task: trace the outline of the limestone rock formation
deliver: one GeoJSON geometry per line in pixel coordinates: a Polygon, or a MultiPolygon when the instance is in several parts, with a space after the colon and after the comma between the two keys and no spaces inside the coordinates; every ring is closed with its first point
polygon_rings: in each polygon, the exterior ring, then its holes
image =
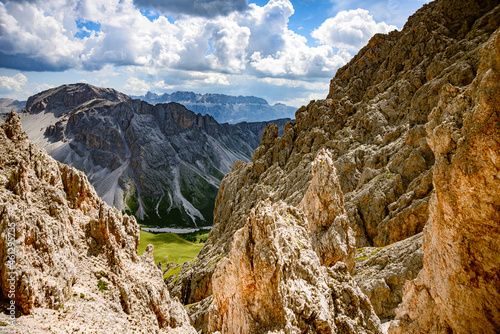
{"type": "Polygon", "coordinates": [[[400,304],[402,299],[404,286],[407,281],[415,279],[422,268],[423,264],[422,237],[422,233],[384,247],[366,247],[358,250],[356,256],[356,270],[354,278],[363,293],[367,295],[376,313],[380,319],[394,319],[396,307],[400,304]]]}
{"type": "Polygon", "coordinates": [[[348,267],[351,273],[354,268],[354,250],[355,240],[351,229],[349,225],[344,205],[343,194],[339,182],[338,176],[330,154],[325,150],[321,150],[318,155],[312,163],[312,173],[313,177],[310,185],[304,197],[298,207],[304,211],[308,227],[309,232],[312,236],[312,248],[316,251],[322,265],[327,266],[333,265],[339,261],[343,261],[348,267]]]}
{"type": "Polygon", "coordinates": [[[500,327],[500,220],[499,200],[500,196],[500,28],[500,6],[498,6],[473,25],[479,29],[486,30],[492,27],[498,28],[490,38],[471,54],[480,63],[471,83],[463,87],[451,83],[442,88],[437,97],[438,101],[431,113],[426,127],[428,142],[436,157],[433,175],[435,190],[429,206],[430,217],[424,232],[424,266],[417,278],[406,286],[403,301],[398,310],[396,320],[391,326],[390,333],[496,333],[500,327]]]}
{"type": "Polygon", "coordinates": [[[210,307],[209,330],[226,333],[381,333],[379,320],[374,313],[367,297],[357,288],[344,263],[340,262],[329,268],[323,266],[311,243],[308,225],[301,211],[282,202],[272,203],[268,200],[260,203],[252,210],[247,224],[235,233],[229,255],[220,261],[213,276],[213,301],[210,307]]]}
{"type": "Polygon", "coordinates": [[[18,318],[16,327],[12,329],[14,333],[75,331],[84,332],[94,330],[114,332],[170,333],[195,333],[181,304],[171,298],[162,278],[161,271],[154,265],[151,245],[143,256],[137,256],[139,229],[136,220],[105,204],[97,195],[84,173],[54,160],[42,149],[31,143],[21,126],[20,117],[13,112],[0,129],[0,282],[2,307],[14,300],[18,311],[25,315],[18,318]],[[15,272],[15,300],[10,297],[10,277],[15,272]],[[8,256],[15,254],[14,267],[8,266],[8,256]],[[15,243],[15,251],[10,247],[15,243]]]}
{"type": "Polygon", "coordinates": [[[196,94],[192,92],[178,91],[170,94],[166,93],[159,95],[149,92],[143,96],[133,96],[152,104],[175,102],[180,103],[196,113],[204,115],[208,114],[212,116],[220,123],[258,122],[274,120],[274,119],[293,118],[296,108],[279,103],[270,106],[265,99],[252,96],[230,96],[222,94],[196,94]]]}
{"type": "Polygon", "coordinates": [[[313,177],[311,163],[323,147],[330,153],[337,172],[349,223],[354,232],[357,248],[369,246],[385,246],[412,236],[422,231],[429,217],[429,201],[433,187],[434,152],[427,143],[426,125],[430,112],[439,104],[439,93],[450,84],[460,89],[471,84],[479,68],[479,49],[497,28],[499,20],[495,8],[497,1],[458,1],[438,0],[424,6],[411,17],[401,31],[394,31],[386,35],[377,34],[349,63],[339,70],[331,82],[329,94],[325,100],[314,101],[296,111],[296,120],[285,125],[283,135],[279,136],[275,127],[268,127],[250,162],[236,162],[221,183],[214,210],[214,225],[209,239],[196,261],[174,278],[181,284],[175,287],[174,295],[189,303],[197,302],[211,295],[210,278],[219,259],[228,254],[234,233],[244,225],[252,209],[262,200],[269,198],[273,202],[282,201],[294,207],[302,201],[313,177]]]}
{"type": "MultiPolygon", "coordinates": [[[[57,160],[75,167],[85,172],[98,193],[106,203],[135,216],[144,223],[162,226],[182,226],[211,225],[216,194],[222,177],[229,171],[233,162],[239,159],[249,160],[253,150],[258,144],[267,122],[260,123],[218,124],[211,116],[196,114],[175,103],[152,105],[129,97],[112,89],[101,88],[85,84],[66,85],[45,91],[29,98],[26,107],[26,112],[21,115],[24,126],[31,140],[43,147],[57,160]]],[[[277,120],[278,124],[284,125],[288,120],[277,120]]]]}

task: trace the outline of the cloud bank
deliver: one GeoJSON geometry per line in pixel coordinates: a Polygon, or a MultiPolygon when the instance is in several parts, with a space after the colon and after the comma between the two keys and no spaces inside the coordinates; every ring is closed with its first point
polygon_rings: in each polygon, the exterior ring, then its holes
{"type": "Polygon", "coordinates": [[[173,14],[180,14],[207,17],[215,17],[221,15],[225,16],[235,11],[242,11],[248,8],[247,0],[172,0],[168,1],[160,0],[134,0],[134,2],[137,7],[154,9],[161,12],[173,14]]]}
{"type": "Polygon", "coordinates": [[[319,42],[315,45],[308,43],[307,38],[289,29],[289,20],[295,11],[290,0],[271,0],[264,6],[247,4],[247,0],[177,0],[170,1],[149,0],[32,0],[28,1],[0,1],[0,67],[25,71],[46,71],[59,72],[69,70],[96,73],[95,77],[100,78],[102,74],[119,70],[127,75],[121,86],[129,92],[141,93],[150,89],[173,89],[178,86],[184,89],[203,85],[224,86],[248,84],[248,80],[267,84],[286,83],[278,86],[297,87],[330,79],[338,68],[351,59],[355,51],[364,45],[372,35],[378,32],[387,32],[396,28],[383,22],[376,22],[367,10],[360,9],[340,12],[324,22],[310,35],[319,42]],[[179,14],[175,20],[162,13],[179,14]]]}

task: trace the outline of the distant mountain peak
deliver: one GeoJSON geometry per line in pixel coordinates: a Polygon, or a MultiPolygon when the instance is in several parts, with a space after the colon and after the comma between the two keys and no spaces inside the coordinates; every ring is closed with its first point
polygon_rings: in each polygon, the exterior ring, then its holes
{"type": "MultiPolygon", "coordinates": [[[[261,137],[265,127],[270,122],[231,124],[220,124],[209,114],[197,114],[178,102],[159,103],[154,106],[144,101],[133,99],[113,89],[98,87],[86,84],[72,84],[50,89],[30,97],[26,106],[26,112],[22,114],[23,124],[31,139],[42,146],[55,158],[86,172],[97,192],[107,203],[136,216],[140,220],[151,225],[191,226],[211,224],[215,199],[220,181],[236,160],[249,160],[261,137]]],[[[276,120],[282,128],[289,119],[276,120]]]]}
{"type": "Polygon", "coordinates": [[[172,93],[165,93],[161,95],[152,92],[148,92],[142,96],[132,96],[154,105],[159,103],[176,102],[183,104],[189,109],[195,112],[203,115],[208,114],[212,115],[219,123],[257,122],[283,118],[294,118],[296,108],[279,103],[270,106],[265,99],[253,96],[234,96],[213,93],[199,94],[189,91],[177,91],[172,93]]]}

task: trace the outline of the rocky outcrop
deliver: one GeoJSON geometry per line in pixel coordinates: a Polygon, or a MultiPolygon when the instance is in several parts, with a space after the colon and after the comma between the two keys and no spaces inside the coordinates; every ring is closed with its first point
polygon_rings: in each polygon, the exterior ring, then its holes
{"type": "Polygon", "coordinates": [[[159,95],[149,92],[143,96],[133,96],[152,104],[175,102],[180,103],[196,113],[203,115],[208,114],[212,116],[220,123],[258,122],[267,121],[284,118],[293,118],[296,108],[279,103],[270,106],[264,99],[252,96],[230,96],[222,94],[196,94],[192,92],[178,91],[170,94],[166,93],[159,95]]]}
{"type": "Polygon", "coordinates": [[[342,262],[337,262],[331,269],[323,266],[310,240],[309,225],[301,211],[282,202],[272,204],[269,200],[260,203],[252,210],[247,224],[235,234],[229,254],[220,261],[213,276],[213,302],[210,307],[209,316],[209,332],[218,331],[225,333],[381,333],[380,324],[367,298],[358,288],[348,272],[347,266],[342,262]]]}
{"type": "Polygon", "coordinates": [[[349,224],[353,231],[357,248],[369,246],[382,247],[421,233],[429,217],[429,201],[433,187],[434,152],[427,143],[426,125],[430,112],[439,104],[439,93],[451,84],[461,90],[471,84],[479,68],[478,50],[498,26],[499,20],[495,10],[496,1],[455,1],[439,0],[426,5],[411,17],[401,31],[394,31],[386,35],[377,34],[347,65],[340,69],[332,80],[327,100],[314,101],[296,111],[296,120],[285,125],[283,135],[279,136],[275,127],[268,127],[250,162],[236,162],[221,183],[214,210],[214,226],[208,241],[195,262],[179,275],[174,293],[190,304],[211,295],[210,277],[218,260],[228,254],[234,233],[245,225],[251,211],[260,201],[268,198],[273,202],[283,201],[289,205],[296,206],[303,200],[313,178],[311,163],[322,148],[328,151],[337,171],[349,224]]]}
{"type": "Polygon", "coordinates": [[[130,332],[134,329],[142,333],[156,332],[161,333],[194,333],[187,315],[179,301],[171,299],[162,278],[162,272],[155,266],[151,245],[142,256],[136,256],[139,239],[139,228],[134,218],[122,214],[102,201],[88,181],[84,173],[54,160],[42,149],[31,143],[22,128],[19,116],[13,112],[10,117],[0,128],[0,280],[2,306],[10,305],[12,300],[21,314],[13,331],[17,333],[70,331],[85,332],[93,330],[116,332],[130,332]],[[15,286],[14,296],[10,293],[12,281],[15,286]],[[6,261],[15,255],[14,262],[6,261]]]}
{"type": "Polygon", "coordinates": [[[318,155],[312,163],[312,173],[313,177],[310,185],[298,207],[304,211],[308,229],[311,236],[312,247],[316,252],[322,265],[327,266],[331,266],[340,261],[344,262],[347,266],[350,272],[354,271],[355,239],[349,225],[344,205],[343,194],[339,182],[338,176],[330,154],[325,150],[321,150],[318,155]]]}
{"type": "Polygon", "coordinates": [[[367,247],[356,250],[356,270],[353,277],[362,291],[369,299],[373,307],[375,312],[380,319],[390,319],[394,318],[396,309],[402,300],[404,286],[407,281],[415,279],[422,268],[423,264],[422,237],[422,232],[417,235],[384,247],[367,247]]]}
{"type": "Polygon", "coordinates": [[[391,326],[390,333],[441,333],[445,332],[462,333],[496,333],[500,327],[500,261],[498,257],[500,249],[500,212],[498,204],[500,197],[500,117],[500,31],[498,27],[500,20],[500,5],[473,25],[479,30],[498,28],[487,41],[471,54],[479,63],[478,69],[469,85],[461,87],[451,83],[443,87],[437,97],[438,101],[431,113],[426,127],[428,142],[436,157],[433,173],[434,192],[429,206],[430,218],[424,232],[424,266],[416,280],[407,284],[402,304],[398,310],[396,320],[391,326]]]}
{"type": "MultiPolygon", "coordinates": [[[[238,159],[249,160],[253,150],[257,145],[267,123],[218,124],[211,116],[196,114],[175,103],[152,105],[129,97],[114,90],[83,84],[66,85],[39,93],[29,99],[22,117],[23,124],[32,140],[46,149],[55,159],[84,171],[105,202],[133,215],[146,224],[162,226],[184,226],[211,225],[216,194],[222,177],[229,171],[233,162],[238,159]]],[[[282,127],[288,120],[278,120],[282,127]]]]}

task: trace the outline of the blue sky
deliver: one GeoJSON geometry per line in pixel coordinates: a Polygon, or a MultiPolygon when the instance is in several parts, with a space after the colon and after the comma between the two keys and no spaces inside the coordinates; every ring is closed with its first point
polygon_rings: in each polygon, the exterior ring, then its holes
{"type": "Polygon", "coordinates": [[[0,0],[0,96],[23,100],[40,91],[66,83],[85,82],[104,87],[111,87],[131,95],[141,95],[149,91],[160,93],[186,90],[198,93],[221,93],[233,95],[252,95],[262,97],[272,103],[280,102],[297,107],[313,99],[325,98],[328,91],[329,81],[335,74],[336,70],[350,60],[372,35],[402,28],[407,18],[426,1],[389,0],[379,1],[355,0],[151,0],[32,0],[12,1],[0,0]]]}

